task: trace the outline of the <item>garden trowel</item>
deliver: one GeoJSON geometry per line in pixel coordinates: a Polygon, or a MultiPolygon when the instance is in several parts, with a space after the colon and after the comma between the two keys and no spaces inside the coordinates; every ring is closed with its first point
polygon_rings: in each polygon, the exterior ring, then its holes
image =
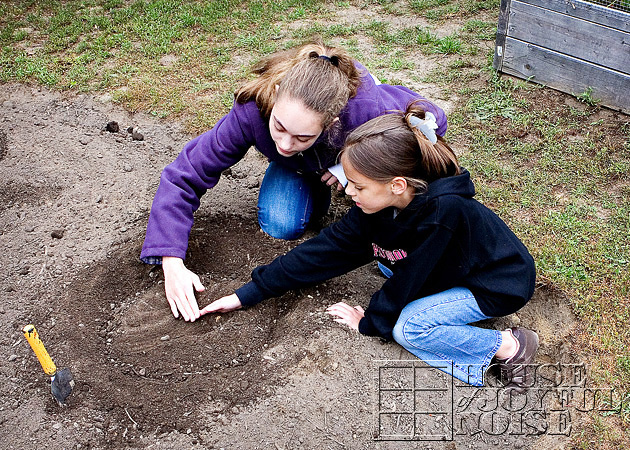
{"type": "Polygon", "coordinates": [[[34,325],[27,325],[22,330],[26,338],[37,357],[45,373],[51,377],[51,391],[53,396],[61,406],[65,406],[65,401],[72,391],[74,384],[73,376],[68,368],[58,370],[52,359],[49,355],[42,342],[34,325]]]}

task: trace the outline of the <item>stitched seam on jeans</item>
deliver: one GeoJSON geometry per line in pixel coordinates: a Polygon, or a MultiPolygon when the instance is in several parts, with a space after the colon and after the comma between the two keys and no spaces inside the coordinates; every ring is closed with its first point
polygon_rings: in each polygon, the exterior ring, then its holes
{"type": "MultiPolygon", "coordinates": [[[[484,384],[483,382],[485,377],[484,376],[485,372],[489,366],[491,360],[494,355],[500,346],[500,341],[502,338],[500,332],[495,335],[499,337],[495,340],[495,344],[492,350],[487,354],[479,368],[477,376],[474,378],[477,378],[480,386],[484,384]]],[[[494,330],[497,331],[499,330],[494,330]]]]}
{"type": "Polygon", "coordinates": [[[500,347],[502,342],[502,336],[500,331],[496,330],[494,331],[499,331],[496,333],[497,339],[496,337],[495,345],[491,351],[487,354],[484,360],[484,365],[481,367],[488,367],[492,359],[500,347]]]}
{"type": "MultiPolygon", "coordinates": [[[[410,343],[407,337],[407,333],[406,329],[408,323],[412,318],[433,308],[455,302],[464,300],[475,299],[473,293],[463,295],[454,297],[450,300],[439,303],[426,308],[418,312],[406,320],[402,328],[402,333],[403,337],[409,346],[416,348],[435,355],[442,360],[451,363],[452,373],[458,365],[453,360],[442,354],[428,351],[410,343]]],[[[471,377],[469,373],[466,374],[468,379],[473,379],[477,385],[481,386],[483,381],[484,367],[488,367],[491,358],[488,353],[484,359],[477,372],[476,376],[471,377]]],[[[493,355],[498,350],[497,341],[495,341],[496,350],[492,350],[494,351],[489,353],[493,355]]],[[[460,369],[463,374],[465,372],[460,369]]]]}
{"type": "MultiPolygon", "coordinates": [[[[309,208],[309,205],[312,201],[314,204],[313,193],[314,192],[309,192],[306,200],[305,205],[301,219],[301,225],[303,228],[302,233],[306,227],[307,222],[307,218],[306,215],[309,208]]],[[[313,207],[311,205],[311,214],[313,213],[312,209],[313,207]]]]}

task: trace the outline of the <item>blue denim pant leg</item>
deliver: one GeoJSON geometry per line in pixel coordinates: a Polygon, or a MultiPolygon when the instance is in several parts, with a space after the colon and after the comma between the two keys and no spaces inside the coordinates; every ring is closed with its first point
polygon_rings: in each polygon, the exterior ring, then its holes
{"type": "Polygon", "coordinates": [[[393,271],[386,266],[379,262],[377,262],[377,266],[383,275],[387,278],[391,278],[393,275],[393,271]]]}
{"type": "Polygon", "coordinates": [[[413,301],[404,308],[395,326],[393,334],[395,340],[407,350],[430,365],[450,374],[461,381],[474,386],[484,386],[484,373],[490,362],[502,343],[501,331],[475,327],[467,324],[490,318],[482,313],[472,293],[467,288],[454,288],[443,292],[413,301]]]}
{"type": "Polygon", "coordinates": [[[330,188],[316,179],[310,180],[292,170],[285,167],[275,162],[270,162],[260,188],[258,203],[258,220],[262,230],[269,235],[275,238],[289,240],[296,239],[303,234],[309,222],[326,214],[331,200],[330,188]]]}

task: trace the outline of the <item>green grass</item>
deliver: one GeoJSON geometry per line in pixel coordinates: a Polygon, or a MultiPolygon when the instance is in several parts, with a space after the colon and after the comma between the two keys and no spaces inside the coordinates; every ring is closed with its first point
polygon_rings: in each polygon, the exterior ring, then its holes
{"type": "Polygon", "coordinates": [[[576,111],[574,107],[541,108],[529,99],[542,88],[519,87],[514,83],[496,82],[468,97],[464,116],[469,119],[465,132],[470,143],[463,161],[482,182],[479,196],[509,222],[527,244],[535,259],[540,279],[561,288],[571,300],[573,308],[591,334],[593,349],[615,357],[596,361],[594,365],[610,373],[600,379],[625,390],[630,382],[630,356],[628,352],[630,314],[628,288],[630,284],[630,245],[627,237],[630,226],[630,198],[627,194],[630,183],[630,173],[627,169],[630,158],[628,125],[623,123],[612,128],[601,120],[589,121],[589,110],[576,111]]]}
{"type": "Polygon", "coordinates": [[[576,96],[577,99],[590,106],[596,106],[599,102],[599,100],[594,97],[593,96],[593,91],[592,87],[589,87],[582,93],[576,96]]]}
{"type": "MultiPolygon", "coordinates": [[[[316,13],[324,2],[311,0],[259,1],[242,2],[233,0],[198,2],[154,0],[128,2],[107,0],[63,1],[34,2],[10,1],[0,5],[0,81],[34,82],[50,87],[88,92],[110,91],[113,97],[131,110],[145,110],[159,117],[182,116],[192,108],[210,106],[195,101],[203,84],[207,93],[217,90],[232,90],[246,74],[246,67],[233,71],[226,71],[233,56],[248,56],[245,67],[261,56],[277,49],[277,37],[284,33],[277,19],[296,20],[316,13]],[[166,68],[159,63],[165,55],[177,55],[176,62],[166,68]],[[225,47],[223,53],[217,54],[217,47],[225,47]],[[224,46],[226,35],[231,37],[224,46]]],[[[218,99],[211,107],[217,113],[206,116],[209,121],[198,126],[208,127],[225,112],[225,99],[218,99]]]]}
{"type": "MultiPolygon", "coordinates": [[[[611,123],[598,118],[598,101],[589,89],[572,97],[521,81],[498,77],[491,68],[499,0],[410,0],[399,2],[384,0],[255,0],[180,1],[170,0],[40,0],[0,2],[0,82],[32,83],[60,90],[108,95],[130,111],[143,111],[160,118],[180,119],[189,132],[198,133],[212,126],[230,108],[235,88],[248,76],[249,65],[264,55],[317,36],[344,47],[384,81],[406,84],[398,79],[439,86],[443,100],[453,102],[448,136],[461,151],[461,162],[472,171],[480,199],[500,214],[526,243],[536,260],[540,281],[558,288],[567,296],[586,333],[585,350],[595,356],[590,364],[597,382],[626,389],[630,382],[630,333],[630,274],[630,118],[623,116],[611,123]],[[445,34],[439,32],[441,24],[462,23],[445,34]],[[427,60],[434,64],[429,72],[421,65],[427,60]],[[561,101],[547,101],[560,95],[561,101]]],[[[612,433],[606,422],[595,421],[590,430],[605,429],[612,433]]],[[[618,414],[627,424],[629,412],[627,407],[618,414]]]]}
{"type": "Polygon", "coordinates": [[[432,21],[442,22],[458,15],[468,15],[477,13],[481,11],[497,8],[499,4],[499,0],[408,0],[410,9],[423,17],[432,21]]]}
{"type": "Polygon", "coordinates": [[[489,22],[476,19],[471,19],[466,22],[462,28],[462,32],[469,33],[477,39],[480,40],[493,40],[495,37],[497,26],[497,24],[493,22],[489,22]]]}
{"type": "MultiPolygon", "coordinates": [[[[406,71],[414,69],[404,50],[418,50],[425,54],[474,55],[479,48],[465,44],[459,34],[438,38],[430,28],[420,27],[397,28],[389,22],[336,21],[333,8],[348,9],[352,3],[339,2],[335,5],[319,0],[248,1],[224,0],[208,2],[194,2],[155,0],[140,0],[125,2],[117,0],[51,1],[13,1],[0,4],[0,82],[16,81],[37,83],[48,87],[86,92],[106,92],[130,110],[144,110],[158,117],[179,117],[195,133],[207,128],[225,113],[227,101],[215,92],[232,91],[247,75],[247,66],[262,56],[284,47],[287,40],[296,43],[318,36],[327,39],[344,39],[350,41],[358,34],[369,36],[379,57],[369,56],[364,59],[372,70],[406,71]],[[175,60],[166,67],[161,63],[162,57],[176,55],[175,60]],[[286,24],[304,21],[302,26],[288,28],[286,24]],[[240,61],[239,67],[234,67],[233,60],[240,61]]],[[[399,15],[410,12],[387,1],[364,2],[366,7],[381,8],[384,13],[399,15]]],[[[480,36],[487,27],[483,22],[471,19],[461,34],[480,36]]],[[[356,45],[354,55],[360,57],[365,55],[356,45]]],[[[436,6],[459,3],[451,2],[436,2],[436,6]]]]}

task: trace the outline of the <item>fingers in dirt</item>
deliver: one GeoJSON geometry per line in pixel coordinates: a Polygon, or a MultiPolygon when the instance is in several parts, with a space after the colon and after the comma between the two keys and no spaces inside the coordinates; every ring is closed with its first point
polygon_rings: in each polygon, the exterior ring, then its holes
{"type": "Polygon", "coordinates": [[[184,296],[183,300],[181,297],[176,297],[176,302],[178,309],[182,315],[185,321],[194,321],[194,316],[192,308],[190,304],[184,296]]]}
{"type": "Polygon", "coordinates": [[[189,313],[190,321],[193,321],[200,317],[198,305],[195,297],[194,290],[191,284],[186,290],[185,295],[186,293],[185,301],[181,302],[186,306],[188,306],[187,312],[189,313]]]}
{"type": "Polygon", "coordinates": [[[179,313],[176,305],[174,301],[170,299],[167,299],[171,311],[175,318],[179,318],[179,313]]]}

